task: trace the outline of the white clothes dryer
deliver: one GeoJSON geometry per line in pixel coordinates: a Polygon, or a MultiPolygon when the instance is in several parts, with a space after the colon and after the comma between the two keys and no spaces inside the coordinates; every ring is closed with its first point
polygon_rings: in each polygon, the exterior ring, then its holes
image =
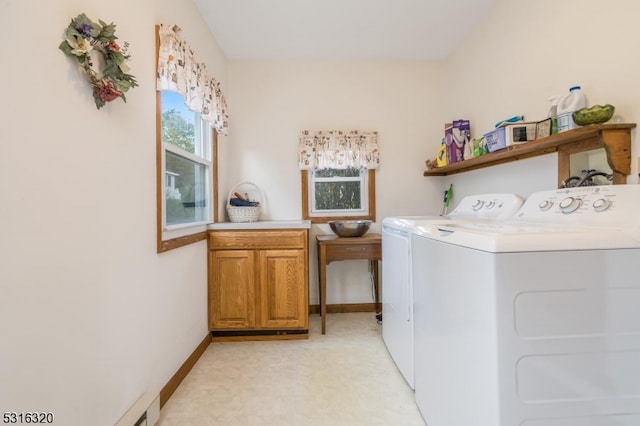
{"type": "Polygon", "coordinates": [[[432,221],[443,221],[502,218],[510,217],[520,208],[524,200],[515,194],[483,194],[464,197],[455,209],[445,216],[419,216],[387,217],[382,221],[382,333],[385,344],[396,365],[411,388],[414,389],[413,300],[413,292],[411,266],[411,254],[410,235],[416,224],[422,224],[432,221]]]}
{"type": "Polygon", "coordinates": [[[512,219],[489,223],[432,223],[416,227],[412,236],[415,320],[415,395],[418,406],[428,426],[472,425],[511,426],[628,426],[640,424],[640,283],[638,276],[640,257],[640,185],[615,185],[552,190],[532,194],[512,219]]]}

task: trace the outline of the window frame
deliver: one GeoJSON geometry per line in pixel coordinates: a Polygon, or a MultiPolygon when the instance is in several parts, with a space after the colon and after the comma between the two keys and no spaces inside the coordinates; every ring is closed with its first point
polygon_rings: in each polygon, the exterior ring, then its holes
{"type": "Polygon", "coordinates": [[[360,215],[336,215],[318,216],[310,214],[310,196],[313,191],[309,189],[313,181],[310,176],[311,170],[301,170],[302,212],[302,216],[304,220],[309,220],[313,223],[326,223],[333,220],[371,220],[375,222],[376,218],[375,201],[375,169],[368,169],[366,191],[368,207],[368,213],[360,215]]]}
{"type": "MultiPolygon", "coordinates": [[[[165,156],[165,149],[162,139],[162,91],[156,91],[156,204],[157,216],[156,220],[157,242],[157,252],[159,253],[167,251],[207,239],[207,226],[211,221],[174,226],[174,229],[182,228],[175,237],[166,237],[164,224],[165,218],[164,214],[166,196],[165,191],[166,176],[164,172],[165,156]]],[[[211,151],[210,172],[211,185],[208,192],[211,200],[211,208],[210,217],[212,222],[218,222],[218,134],[215,128],[211,128],[210,153],[211,151]]]]}

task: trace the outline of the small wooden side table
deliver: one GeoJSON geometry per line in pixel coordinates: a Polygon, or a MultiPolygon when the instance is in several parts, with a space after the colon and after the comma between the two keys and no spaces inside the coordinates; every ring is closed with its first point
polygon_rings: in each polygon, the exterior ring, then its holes
{"type": "Polygon", "coordinates": [[[326,333],[326,266],[333,261],[354,260],[369,260],[373,271],[375,304],[377,313],[380,313],[379,292],[378,261],[382,260],[381,238],[380,234],[370,233],[361,237],[341,238],[334,235],[317,235],[319,287],[320,312],[322,319],[322,334],[326,333]]]}

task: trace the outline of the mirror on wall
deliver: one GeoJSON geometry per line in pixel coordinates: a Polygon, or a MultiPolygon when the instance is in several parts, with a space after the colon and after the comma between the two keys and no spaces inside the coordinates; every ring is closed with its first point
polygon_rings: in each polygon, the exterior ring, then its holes
{"type": "Polygon", "coordinates": [[[600,148],[593,150],[571,154],[570,159],[570,178],[566,180],[569,181],[567,186],[577,186],[578,183],[593,185],[608,185],[613,183],[611,179],[613,171],[608,163],[606,152],[604,148],[600,148]]]}

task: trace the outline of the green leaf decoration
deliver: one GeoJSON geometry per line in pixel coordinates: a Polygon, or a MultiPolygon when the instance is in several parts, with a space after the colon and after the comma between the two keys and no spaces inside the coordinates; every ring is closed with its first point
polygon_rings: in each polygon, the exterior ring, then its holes
{"type": "Polygon", "coordinates": [[[119,44],[115,35],[116,24],[109,24],[99,19],[97,24],[83,13],[73,18],[65,31],[65,39],[58,47],[65,55],[75,58],[82,67],[84,73],[92,88],[94,99],[97,109],[116,99],[121,99],[126,102],[125,92],[138,85],[134,76],[121,71],[129,67],[122,67],[130,57],[128,50],[129,43],[119,44]],[[102,56],[102,61],[94,61],[104,65],[99,70],[91,59],[92,54],[98,54],[102,56]]]}

